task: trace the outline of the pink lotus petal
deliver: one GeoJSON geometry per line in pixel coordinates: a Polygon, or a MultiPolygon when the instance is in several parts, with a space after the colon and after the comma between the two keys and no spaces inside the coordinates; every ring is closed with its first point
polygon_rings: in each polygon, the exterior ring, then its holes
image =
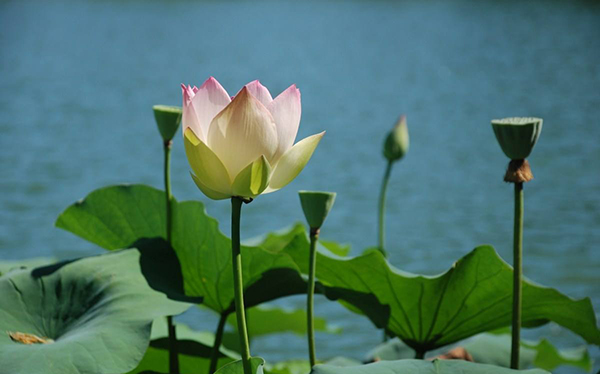
{"type": "Polygon", "coordinates": [[[273,116],[276,124],[278,139],[278,149],[276,154],[272,160],[275,164],[283,154],[292,147],[297,134],[301,116],[301,95],[299,89],[293,84],[276,97],[267,107],[273,116]]]}
{"type": "Polygon", "coordinates": [[[190,86],[188,85],[187,87],[186,85],[182,83],[181,85],[183,98],[183,104],[184,106],[188,105],[195,94],[196,91],[192,90],[190,86]]]}
{"type": "Polygon", "coordinates": [[[257,80],[256,80],[249,83],[245,86],[248,90],[250,94],[260,101],[262,104],[266,106],[273,101],[272,97],[268,89],[264,86],[257,80]]]}
{"type": "Polygon", "coordinates": [[[191,105],[188,106],[187,114],[184,106],[183,124],[182,128],[184,132],[187,127],[192,128],[197,135],[202,141],[206,141],[206,139],[211,122],[213,118],[231,102],[229,95],[227,92],[214,77],[210,77],[204,82],[200,88],[189,88],[187,96],[191,96],[191,105]],[[193,92],[193,97],[188,93],[193,92]]]}

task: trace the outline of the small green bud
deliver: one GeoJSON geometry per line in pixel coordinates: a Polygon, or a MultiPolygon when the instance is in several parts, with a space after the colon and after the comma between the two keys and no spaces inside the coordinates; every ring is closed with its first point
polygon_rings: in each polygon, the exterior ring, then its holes
{"type": "Polygon", "coordinates": [[[299,191],[299,196],[303,211],[310,228],[313,229],[319,229],[325,220],[335,201],[336,193],[315,191],[299,191]]]}
{"type": "Polygon", "coordinates": [[[505,155],[512,160],[523,160],[527,158],[536,144],[542,129],[543,119],[530,117],[513,117],[501,119],[493,120],[491,122],[496,137],[505,155]]]}
{"type": "Polygon", "coordinates": [[[160,133],[162,137],[165,142],[172,140],[180,124],[182,115],[182,110],[180,107],[172,106],[158,105],[154,105],[153,108],[155,119],[160,133]]]}
{"type": "Polygon", "coordinates": [[[406,116],[402,115],[397,122],[394,127],[389,133],[385,139],[383,153],[386,158],[391,162],[399,160],[409,151],[409,135],[406,120],[406,116]]]}

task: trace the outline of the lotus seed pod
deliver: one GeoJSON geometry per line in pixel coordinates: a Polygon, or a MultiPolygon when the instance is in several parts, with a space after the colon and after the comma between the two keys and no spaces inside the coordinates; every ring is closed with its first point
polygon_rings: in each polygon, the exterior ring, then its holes
{"type": "Polygon", "coordinates": [[[325,220],[335,201],[336,193],[316,191],[299,191],[300,202],[306,219],[311,229],[319,229],[325,220]]]}
{"type": "Polygon", "coordinates": [[[389,133],[384,143],[384,148],[383,152],[385,157],[391,162],[399,160],[408,152],[409,146],[409,135],[406,120],[406,116],[402,115],[399,119],[392,130],[389,133]]]}
{"type": "Polygon", "coordinates": [[[155,119],[160,133],[162,137],[165,142],[172,140],[180,124],[182,115],[182,111],[181,107],[160,105],[154,105],[153,108],[155,119]]]}
{"type": "Polygon", "coordinates": [[[541,118],[525,117],[513,117],[490,121],[496,137],[505,155],[512,160],[522,160],[527,158],[531,152],[537,141],[541,132],[543,120],[541,118]]]}

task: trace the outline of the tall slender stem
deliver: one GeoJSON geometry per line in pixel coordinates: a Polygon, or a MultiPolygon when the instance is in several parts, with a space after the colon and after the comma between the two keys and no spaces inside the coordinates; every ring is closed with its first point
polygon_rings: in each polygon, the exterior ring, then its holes
{"type": "Polygon", "coordinates": [[[170,163],[171,147],[172,141],[166,141],[164,144],[164,180],[166,195],[166,229],[167,241],[171,244],[172,218],[172,211],[171,207],[172,203],[172,198],[170,178],[170,163]]]}
{"type": "Polygon", "coordinates": [[[426,351],[424,350],[418,349],[420,350],[415,350],[415,359],[419,359],[423,360],[425,357],[425,355],[426,351]]]}
{"type": "Polygon", "coordinates": [[[221,313],[220,317],[216,332],[215,333],[215,337],[211,353],[210,364],[208,374],[214,373],[217,369],[218,360],[219,356],[219,351],[222,341],[224,330],[225,325],[228,315],[227,313],[221,313]]]}
{"type": "Polygon", "coordinates": [[[309,277],[307,295],[307,322],[308,344],[310,364],[312,368],[316,363],[316,355],[314,329],[314,292],[315,284],[316,262],[316,245],[318,241],[319,229],[311,228],[310,233],[309,277]]]}
{"type": "Polygon", "coordinates": [[[238,197],[232,197],[232,216],[231,227],[232,233],[231,237],[232,241],[232,252],[234,283],[235,305],[237,320],[237,324],[239,335],[244,374],[251,374],[250,354],[250,350],[246,324],[245,312],[243,292],[242,261],[240,247],[240,227],[242,199],[238,197]]]}
{"type": "Polygon", "coordinates": [[[389,180],[393,163],[392,161],[388,161],[388,162],[382,182],[381,187],[379,199],[378,214],[378,247],[382,254],[387,257],[387,253],[385,250],[385,211],[386,193],[389,180]]]}
{"type": "Polygon", "coordinates": [[[511,369],[518,369],[519,365],[520,332],[521,322],[522,283],[522,252],[523,230],[524,202],[523,183],[515,183],[514,192],[514,241],[513,245],[514,253],[514,271],[513,294],[513,307],[512,330],[511,359],[511,369]]]}
{"type": "MultiPolygon", "coordinates": [[[[164,142],[164,178],[166,201],[166,234],[169,245],[171,244],[172,218],[172,199],[170,177],[170,162],[171,146],[172,142],[170,140],[164,142]]],[[[169,350],[169,374],[179,374],[179,365],[176,332],[172,316],[168,316],[167,319],[168,332],[169,350]]]]}
{"type": "Polygon", "coordinates": [[[173,323],[173,316],[167,316],[168,333],[169,351],[169,374],[179,374],[179,366],[177,346],[177,340],[175,326],[173,323]]]}

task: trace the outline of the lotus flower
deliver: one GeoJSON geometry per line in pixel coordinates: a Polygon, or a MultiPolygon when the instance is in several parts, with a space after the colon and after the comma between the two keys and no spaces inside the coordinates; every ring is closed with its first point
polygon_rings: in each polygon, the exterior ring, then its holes
{"type": "Polygon", "coordinates": [[[325,132],[310,136],[294,144],[298,129],[301,115],[301,104],[300,91],[293,84],[273,100],[269,90],[257,81],[249,82],[232,98],[216,79],[211,77],[199,88],[182,85],[183,99],[183,131],[186,154],[193,172],[192,177],[197,186],[207,197],[217,200],[233,197],[253,198],[261,194],[276,191],[289,183],[300,173],[311,157],[325,132]]]}

